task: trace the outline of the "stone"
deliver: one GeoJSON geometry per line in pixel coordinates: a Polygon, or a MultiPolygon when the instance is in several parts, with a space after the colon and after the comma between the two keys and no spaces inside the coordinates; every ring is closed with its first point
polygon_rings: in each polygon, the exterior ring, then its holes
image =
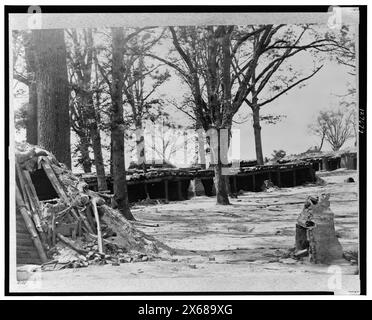
{"type": "Polygon", "coordinates": [[[280,259],[279,262],[286,264],[295,264],[298,262],[294,259],[290,258],[285,258],[287,259],[280,259]]]}
{"type": "Polygon", "coordinates": [[[343,249],[336,235],[334,224],[334,214],[330,209],[330,194],[323,194],[318,198],[313,198],[309,197],[305,203],[304,207],[297,220],[296,231],[296,250],[300,251],[301,250],[308,249],[310,260],[311,262],[316,263],[331,264],[333,260],[343,259],[343,249]]]}
{"type": "Polygon", "coordinates": [[[294,255],[296,258],[300,258],[304,257],[308,255],[308,249],[304,249],[302,250],[296,251],[294,254],[294,255]]]}

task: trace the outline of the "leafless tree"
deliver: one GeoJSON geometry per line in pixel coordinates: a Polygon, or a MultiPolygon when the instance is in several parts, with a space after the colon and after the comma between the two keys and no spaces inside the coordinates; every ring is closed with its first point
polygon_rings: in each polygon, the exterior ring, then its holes
{"type": "Polygon", "coordinates": [[[340,110],[335,111],[321,111],[317,119],[316,123],[313,127],[313,132],[318,135],[324,135],[324,139],[331,145],[333,150],[336,151],[340,149],[344,144],[347,140],[353,137],[352,128],[352,124],[350,120],[352,116],[351,112],[347,112],[340,110]]]}

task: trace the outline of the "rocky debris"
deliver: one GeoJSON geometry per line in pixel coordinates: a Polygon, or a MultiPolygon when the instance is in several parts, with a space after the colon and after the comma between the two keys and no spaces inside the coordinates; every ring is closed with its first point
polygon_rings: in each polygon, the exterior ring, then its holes
{"type": "Polygon", "coordinates": [[[314,176],[316,177],[315,180],[314,184],[319,186],[323,186],[326,185],[326,181],[317,175],[314,176]]]}
{"type": "Polygon", "coordinates": [[[305,255],[304,249],[308,251],[310,261],[314,263],[323,263],[328,264],[335,260],[343,258],[343,252],[342,247],[338,239],[337,240],[334,224],[334,214],[330,209],[329,194],[323,194],[319,197],[308,197],[305,203],[304,207],[297,220],[296,229],[296,248],[297,252],[301,252],[301,255],[305,255]]]}
{"type": "Polygon", "coordinates": [[[358,264],[358,257],[359,259],[358,252],[356,251],[345,251],[343,255],[344,258],[349,261],[353,264],[358,264]]]}
{"type": "Polygon", "coordinates": [[[83,255],[77,252],[66,245],[59,242],[54,249],[53,260],[43,264],[40,269],[44,271],[59,270],[67,268],[76,268],[87,267],[90,265],[103,265],[110,264],[114,266],[118,266],[124,263],[131,263],[149,261],[156,259],[155,255],[148,255],[144,253],[133,251],[127,252],[124,250],[119,248],[110,251],[110,254],[102,253],[98,252],[98,248],[97,241],[95,241],[88,243],[81,239],[76,240],[87,253],[83,255]]]}
{"type": "Polygon", "coordinates": [[[264,180],[264,182],[262,186],[261,185],[261,190],[264,191],[268,192],[270,191],[277,190],[278,188],[278,187],[274,185],[274,183],[270,180],[264,180]]]}

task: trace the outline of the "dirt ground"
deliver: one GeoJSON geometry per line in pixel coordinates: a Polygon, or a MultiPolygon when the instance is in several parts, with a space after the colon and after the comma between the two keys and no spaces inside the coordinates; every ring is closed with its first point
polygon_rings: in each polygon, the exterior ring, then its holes
{"type": "Polygon", "coordinates": [[[19,270],[19,276],[26,281],[19,281],[12,291],[65,292],[185,292],[196,291],[201,293],[221,291],[229,292],[272,291],[334,291],[338,294],[359,294],[359,280],[357,263],[344,260],[338,261],[332,266],[311,264],[306,260],[298,261],[288,257],[289,250],[294,247],[295,223],[307,196],[330,192],[331,209],[335,215],[335,229],[345,252],[358,252],[358,196],[357,171],[341,169],[332,172],[320,172],[316,174],[327,182],[323,185],[310,185],[293,188],[286,188],[260,193],[247,192],[232,201],[232,206],[220,206],[215,204],[215,198],[199,197],[189,200],[149,206],[135,206],[132,211],[138,221],[158,227],[141,226],[140,228],[175,249],[176,253],[172,256],[160,260],[134,263],[127,263],[116,266],[108,265],[48,272],[26,272],[27,266],[19,270]],[[352,177],[356,183],[344,182],[347,177],[352,177]]]}

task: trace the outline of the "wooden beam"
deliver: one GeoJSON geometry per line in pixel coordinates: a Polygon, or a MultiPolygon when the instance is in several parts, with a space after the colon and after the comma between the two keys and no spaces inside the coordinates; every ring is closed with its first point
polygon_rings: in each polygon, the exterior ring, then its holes
{"type": "Polygon", "coordinates": [[[279,169],[277,172],[277,186],[280,187],[281,187],[281,173],[279,169]]]}
{"type": "Polygon", "coordinates": [[[102,236],[100,223],[99,216],[96,203],[96,198],[93,198],[91,201],[92,207],[94,214],[95,219],[97,228],[97,239],[98,249],[99,253],[103,254],[104,253],[102,236]]]}
{"type": "Polygon", "coordinates": [[[184,198],[182,192],[182,184],[181,180],[177,180],[177,186],[178,196],[179,200],[184,200],[184,198]]]}
{"type": "MultiPolygon", "coordinates": [[[[41,163],[43,168],[51,183],[58,195],[66,204],[70,204],[71,201],[59,181],[57,177],[48,160],[44,159],[43,159],[41,163]]],[[[87,220],[86,217],[81,214],[74,208],[73,209],[72,207],[71,212],[75,219],[80,220],[80,219],[83,221],[84,225],[88,232],[93,233],[95,233],[94,232],[87,220]]]]}
{"type": "Polygon", "coordinates": [[[169,200],[169,184],[167,179],[165,180],[164,181],[164,188],[165,200],[168,204],[169,200]]]}
{"type": "Polygon", "coordinates": [[[19,190],[17,185],[16,188],[16,202],[18,209],[20,212],[25,223],[27,229],[38,253],[42,263],[44,263],[48,261],[48,259],[43,247],[42,243],[36,230],[32,220],[30,217],[29,213],[27,211],[26,207],[19,190]]]}

